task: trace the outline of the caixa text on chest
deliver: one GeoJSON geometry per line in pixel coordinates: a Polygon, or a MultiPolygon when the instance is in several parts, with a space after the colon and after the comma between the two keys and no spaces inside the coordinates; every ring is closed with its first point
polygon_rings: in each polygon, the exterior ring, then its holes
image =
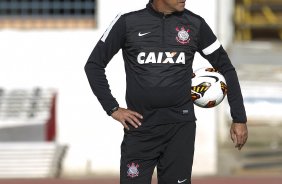
{"type": "Polygon", "coordinates": [[[144,52],[140,52],[137,57],[137,60],[139,64],[147,64],[151,63],[160,64],[185,64],[185,53],[183,52],[150,52],[148,53],[144,52]]]}

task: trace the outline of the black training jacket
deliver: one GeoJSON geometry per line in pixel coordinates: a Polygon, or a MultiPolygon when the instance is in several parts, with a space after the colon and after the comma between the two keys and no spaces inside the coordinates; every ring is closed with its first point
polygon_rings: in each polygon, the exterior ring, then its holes
{"type": "Polygon", "coordinates": [[[142,126],[192,121],[196,121],[193,104],[191,98],[191,90],[192,64],[195,52],[199,52],[202,56],[210,62],[214,68],[220,71],[224,76],[226,80],[228,88],[227,96],[231,111],[231,115],[234,122],[245,123],[247,120],[239,83],[236,72],[225,51],[204,19],[188,10],[167,15],[155,11],[149,2],[146,8],[141,10],[117,16],[110,26],[103,35],[92,52],[85,66],[85,70],[92,89],[105,111],[109,111],[119,104],[111,93],[105,73],[105,68],[114,55],[122,48],[125,65],[126,77],[126,96],[127,108],[137,112],[143,115],[142,126]]]}

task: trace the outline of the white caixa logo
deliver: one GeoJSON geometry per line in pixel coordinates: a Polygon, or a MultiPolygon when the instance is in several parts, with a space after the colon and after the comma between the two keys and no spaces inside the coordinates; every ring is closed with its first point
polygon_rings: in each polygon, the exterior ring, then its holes
{"type": "Polygon", "coordinates": [[[151,63],[156,64],[185,64],[185,53],[183,52],[150,52],[148,53],[144,52],[140,52],[137,57],[137,60],[139,64],[147,64],[151,63]]]}

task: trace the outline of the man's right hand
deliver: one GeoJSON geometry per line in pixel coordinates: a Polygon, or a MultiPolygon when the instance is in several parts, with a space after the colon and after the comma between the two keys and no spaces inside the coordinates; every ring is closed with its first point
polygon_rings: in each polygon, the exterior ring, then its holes
{"type": "Polygon", "coordinates": [[[127,123],[131,124],[133,127],[138,128],[140,125],[141,127],[141,121],[140,123],[139,119],[143,119],[143,116],[140,114],[134,111],[127,109],[119,107],[117,111],[113,112],[111,115],[114,119],[118,121],[128,130],[129,130],[127,123]]]}

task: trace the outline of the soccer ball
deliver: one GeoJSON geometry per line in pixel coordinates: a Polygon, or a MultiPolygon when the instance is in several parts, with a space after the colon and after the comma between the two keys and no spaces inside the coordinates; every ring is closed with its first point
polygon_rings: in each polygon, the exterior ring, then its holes
{"type": "Polygon", "coordinates": [[[192,99],[195,105],[200,106],[198,107],[209,108],[214,107],[221,103],[224,98],[226,95],[227,91],[227,87],[225,79],[222,74],[221,74],[213,68],[201,68],[193,72],[193,74],[191,92],[192,99]]]}

